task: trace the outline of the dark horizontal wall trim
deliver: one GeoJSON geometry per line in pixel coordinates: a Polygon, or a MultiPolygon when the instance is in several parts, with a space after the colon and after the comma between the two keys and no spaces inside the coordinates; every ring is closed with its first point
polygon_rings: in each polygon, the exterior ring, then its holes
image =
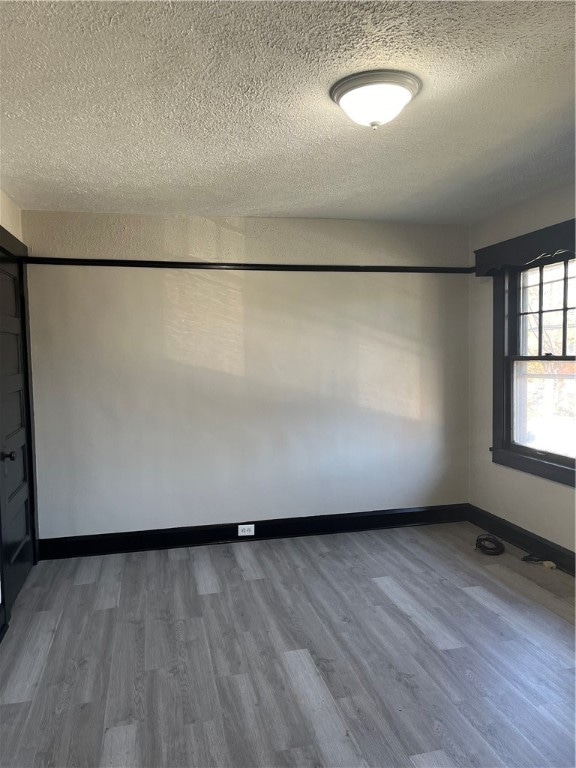
{"type": "Polygon", "coordinates": [[[474,273],[474,267],[399,266],[364,265],[322,264],[287,264],[179,261],[167,261],[111,259],[94,259],[38,257],[29,256],[20,259],[27,264],[38,265],[69,266],[96,266],[103,267],[202,270],[292,272],[381,273],[410,273],[469,274],[474,273]]]}
{"type": "Polygon", "coordinates": [[[423,507],[354,513],[240,522],[255,523],[255,537],[238,537],[238,523],[198,526],[46,539],[40,539],[40,559],[51,559],[147,550],[186,547],[243,540],[267,539],[366,530],[393,527],[460,521],[467,519],[468,504],[423,507]]]}
{"type": "Polygon", "coordinates": [[[537,555],[543,560],[549,560],[554,562],[558,568],[572,575],[575,575],[575,553],[555,543],[543,538],[504,519],[483,510],[473,505],[468,505],[468,520],[478,526],[531,554],[537,555]]]}

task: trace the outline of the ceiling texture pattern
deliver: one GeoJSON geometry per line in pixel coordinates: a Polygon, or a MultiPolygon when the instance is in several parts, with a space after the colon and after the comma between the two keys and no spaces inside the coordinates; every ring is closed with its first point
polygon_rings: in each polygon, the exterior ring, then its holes
{"type": "Polygon", "coordinates": [[[297,216],[467,223],[571,181],[574,175],[574,5],[570,2],[275,2],[2,2],[0,186],[23,209],[223,216],[297,216]],[[375,131],[354,125],[329,98],[330,85],[349,73],[376,68],[406,69],[422,78],[423,90],[395,121],[375,131]]]}

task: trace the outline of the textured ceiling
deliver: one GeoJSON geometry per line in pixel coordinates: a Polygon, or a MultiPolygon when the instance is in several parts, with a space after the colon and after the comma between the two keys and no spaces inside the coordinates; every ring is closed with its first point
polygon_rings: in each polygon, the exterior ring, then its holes
{"type": "Polygon", "coordinates": [[[191,214],[210,216],[303,216],[451,222],[474,221],[502,207],[571,181],[574,174],[574,4],[561,2],[276,2],[1,2],[2,43],[1,80],[0,186],[24,209],[191,214]],[[355,125],[332,103],[327,92],[332,83],[350,72],[383,67],[411,70],[423,80],[423,91],[397,120],[375,132],[355,125]]]}

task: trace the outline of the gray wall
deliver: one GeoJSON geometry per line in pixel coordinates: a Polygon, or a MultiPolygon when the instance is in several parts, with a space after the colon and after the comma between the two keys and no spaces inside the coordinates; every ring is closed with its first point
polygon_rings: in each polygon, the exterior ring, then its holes
{"type": "MultiPolygon", "coordinates": [[[[166,271],[34,266],[30,270],[31,329],[37,449],[40,534],[45,537],[462,502],[468,499],[468,443],[467,276],[315,274],[166,271]]],[[[247,219],[221,220],[24,212],[24,238],[34,255],[93,257],[462,265],[467,256],[467,233],[453,228],[338,221],[247,219]]]]}

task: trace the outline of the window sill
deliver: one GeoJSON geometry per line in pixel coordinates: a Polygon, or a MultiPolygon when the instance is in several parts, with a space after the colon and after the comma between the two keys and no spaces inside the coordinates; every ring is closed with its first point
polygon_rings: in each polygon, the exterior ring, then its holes
{"type": "Polygon", "coordinates": [[[501,465],[521,471],[569,486],[575,487],[575,468],[553,463],[542,459],[526,455],[513,450],[502,448],[491,448],[492,456],[492,462],[501,465]]]}

